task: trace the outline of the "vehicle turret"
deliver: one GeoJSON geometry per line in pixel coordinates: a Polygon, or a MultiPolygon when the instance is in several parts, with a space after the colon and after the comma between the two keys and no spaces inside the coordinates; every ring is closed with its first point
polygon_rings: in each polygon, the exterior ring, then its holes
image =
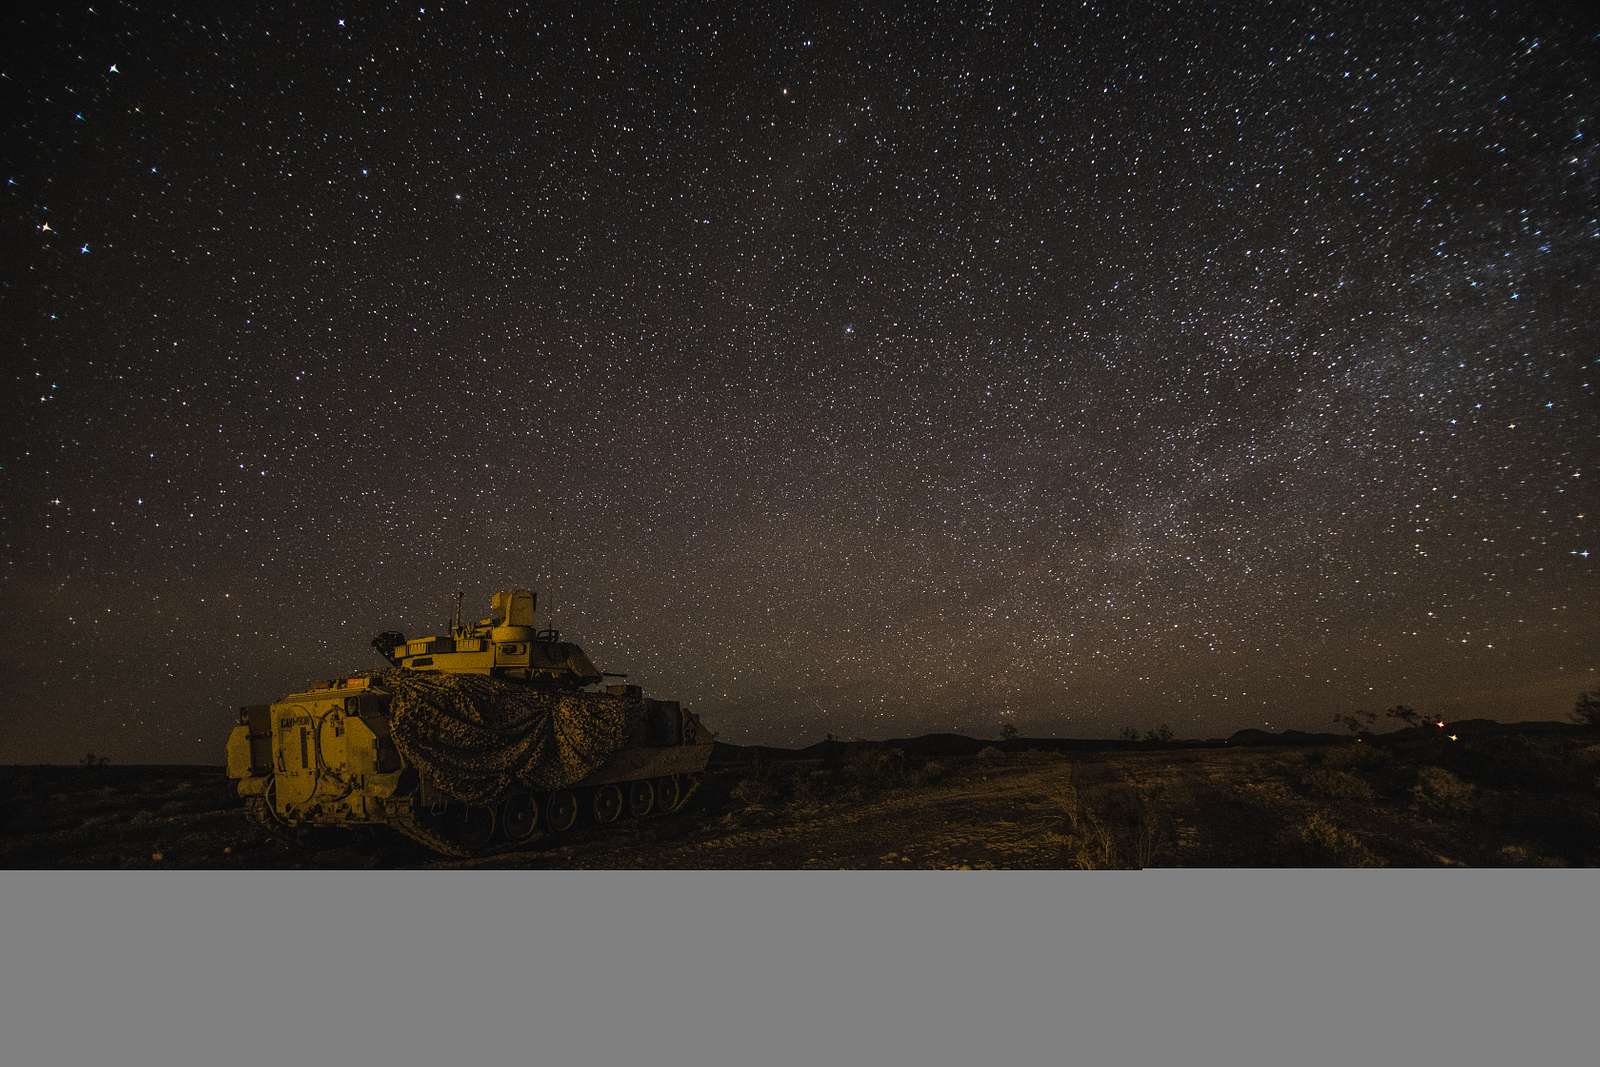
{"type": "Polygon", "coordinates": [[[480,674],[565,689],[580,689],[612,676],[598,670],[579,645],[563,640],[559,629],[537,629],[535,622],[537,598],[535,592],[525,589],[500,590],[492,595],[489,615],[469,625],[461,619],[459,598],[446,634],[409,638],[397,631],[386,631],[374,637],[373,647],[393,665],[416,671],[458,674],[480,674]]]}

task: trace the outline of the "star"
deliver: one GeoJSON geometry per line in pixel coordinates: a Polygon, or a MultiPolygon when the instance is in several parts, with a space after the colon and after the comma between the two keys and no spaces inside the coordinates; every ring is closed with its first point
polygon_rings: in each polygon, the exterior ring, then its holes
{"type": "Polygon", "coordinates": [[[108,73],[115,74],[120,73],[119,69],[117,64],[113,63],[110,67],[108,73]]]}
{"type": "Polygon", "coordinates": [[[79,250],[81,254],[88,254],[91,250],[90,246],[87,242],[82,244],[79,250]]]}

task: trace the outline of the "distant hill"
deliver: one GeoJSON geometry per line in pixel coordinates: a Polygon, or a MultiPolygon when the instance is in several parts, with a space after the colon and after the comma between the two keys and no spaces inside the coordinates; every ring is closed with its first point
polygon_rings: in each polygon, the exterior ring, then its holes
{"type": "MultiPolygon", "coordinates": [[[[1356,740],[1350,734],[1296,730],[1272,731],[1247,728],[1220,739],[1176,739],[1166,742],[1144,740],[1017,737],[1008,741],[978,738],[952,733],[933,733],[915,737],[886,739],[823,740],[798,748],[716,742],[713,763],[747,762],[756,758],[776,761],[825,760],[857,749],[894,748],[916,758],[935,759],[968,756],[990,747],[1006,752],[1033,751],[1084,752],[1149,751],[1271,746],[1306,747],[1352,744],[1356,740]]],[[[1448,722],[1450,732],[1483,736],[1565,733],[1584,728],[1575,724],[1551,721],[1531,721],[1504,723],[1486,719],[1473,719],[1448,722]]],[[[1406,744],[1409,738],[1430,734],[1439,728],[1432,725],[1402,729],[1368,735],[1387,744],[1406,744]]]]}

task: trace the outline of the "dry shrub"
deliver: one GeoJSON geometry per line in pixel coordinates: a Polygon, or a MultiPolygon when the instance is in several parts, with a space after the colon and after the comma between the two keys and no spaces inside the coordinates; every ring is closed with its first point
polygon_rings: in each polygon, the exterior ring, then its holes
{"type": "Polygon", "coordinates": [[[1070,830],[1075,832],[1079,829],[1080,819],[1082,815],[1079,796],[1075,782],[1069,772],[1051,793],[1051,797],[1060,809],[1070,830]]]}
{"type": "Polygon", "coordinates": [[[1239,799],[1249,806],[1264,811],[1279,811],[1285,808],[1292,807],[1295,802],[1294,794],[1283,782],[1275,780],[1268,780],[1259,782],[1245,783],[1236,787],[1235,792],[1239,799]]]}
{"type": "Polygon", "coordinates": [[[1175,839],[1175,830],[1172,817],[1165,804],[1163,794],[1157,789],[1139,791],[1135,797],[1135,809],[1133,855],[1135,866],[1141,868],[1150,867],[1164,848],[1175,839]]]}
{"type": "Polygon", "coordinates": [[[1326,799],[1360,801],[1371,801],[1374,797],[1373,788],[1365,781],[1350,772],[1323,767],[1312,771],[1304,776],[1301,783],[1307,792],[1326,799]]]}
{"type": "Polygon", "coordinates": [[[1469,810],[1474,802],[1475,792],[1474,787],[1442,767],[1428,766],[1418,769],[1416,782],[1412,790],[1413,799],[1420,805],[1437,811],[1449,813],[1469,810]]]}
{"type": "Polygon", "coordinates": [[[808,773],[800,774],[794,778],[791,794],[791,802],[798,807],[815,807],[828,801],[834,794],[833,777],[828,771],[813,771],[808,773]]]}
{"type": "Polygon", "coordinates": [[[843,771],[856,784],[865,788],[886,788],[905,784],[909,774],[905,753],[900,749],[867,748],[850,754],[844,762],[843,771]]]}
{"type": "Polygon", "coordinates": [[[1297,832],[1298,839],[1317,862],[1347,867],[1375,867],[1384,865],[1384,861],[1364,845],[1357,835],[1337,825],[1323,813],[1313,812],[1302,821],[1297,832]]]}
{"type": "Polygon", "coordinates": [[[949,769],[935,760],[912,769],[903,750],[898,748],[865,748],[843,753],[832,765],[817,769],[763,775],[735,786],[732,796],[748,805],[773,806],[784,796],[793,808],[810,808],[841,800],[860,800],[874,792],[935,783],[948,777],[949,769]]]}
{"type": "Polygon", "coordinates": [[[1553,751],[1550,745],[1529,737],[1509,736],[1477,738],[1468,736],[1459,744],[1447,744],[1445,750],[1434,755],[1430,762],[1444,766],[1464,780],[1491,789],[1547,793],[1592,789],[1594,782],[1594,767],[1586,764],[1581,753],[1569,748],[1553,751]]]}
{"type": "Polygon", "coordinates": [[[776,797],[778,792],[776,785],[766,778],[744,778],[731,789],[732,798],[746,808],[764,807],[770,805],[776,797]]]}
{"type": "Polygon", "coordinates": [[[1388,751],[1369,743],[1351,743],[1317,750],[1307,757],[1311,762],[1330,769],[1353,771],[1374,770],[1385,766],[1393,761],[1388,751]]]}
{"type": "Polygon", "coordinates": [[[1509,866],[1550,868],[1563,866],[1559,860],[1542,854],[1527,846],[1516,844],[1509,844],[1499,849],[1499,858],[1502,864],[1509,866]]]}
{"type": "Polygon", "coordinates": [[[998,748],[992,745],[985,747],[977,752],[976,759],[983,762],[997,762],[1005,759],[1005,754],[998,748]]]}
{"type": "Polygon", "coordinates": [[[1049,794],[1062,813],[1068,832],[1064,834],[1049,832],[1045,835],[1046,842],[1057,843],[1079,869],[1090,870],[1121,867],[1117,843],[1109,827],[1097,812],[1083,804],[1069,767],[1049,794]]]}
{"type": "Polygon", "coordinates": [[[1074,859],[1079,870],[1114,869],[1120,866],[1118,850],[1111,831],[1092,809],[1084,808],[1080,810],[1081,832],[1072,836],[1074,859]]]}

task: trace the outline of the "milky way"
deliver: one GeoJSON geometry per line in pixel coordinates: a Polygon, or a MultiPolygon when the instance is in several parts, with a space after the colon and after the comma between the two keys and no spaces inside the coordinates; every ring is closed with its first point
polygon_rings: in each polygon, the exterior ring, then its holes
{"type": "Polygon", "coordinates": [[[749,5],[535,9],[504,15],[430,5],[376,15],[319,4],[187,19],[115,4],[14,17],[4,72],[4,395],[0,431],[0,762],[81,756],[217,762],[233,710],[329,675],[382,666],[366,643],[381,628],[430,633],[462,590],[474,615],[506,584],[538,588],[543,624],[564,628],[605,668],[693,706],[729,740],[789,742],[947,730],[1099,736],[1167,721],[1180,736],[1217,736],[1245,726],[1327,728],[1334,713],[1406,703],[1445,715],[1557,718],[1600,679],[1597,449],[1600,25],[1573,6],[1173,5],[1134,14],[1096,4],[1022,11],[915,4],[873,15],[763,14],[749,5]]]}

